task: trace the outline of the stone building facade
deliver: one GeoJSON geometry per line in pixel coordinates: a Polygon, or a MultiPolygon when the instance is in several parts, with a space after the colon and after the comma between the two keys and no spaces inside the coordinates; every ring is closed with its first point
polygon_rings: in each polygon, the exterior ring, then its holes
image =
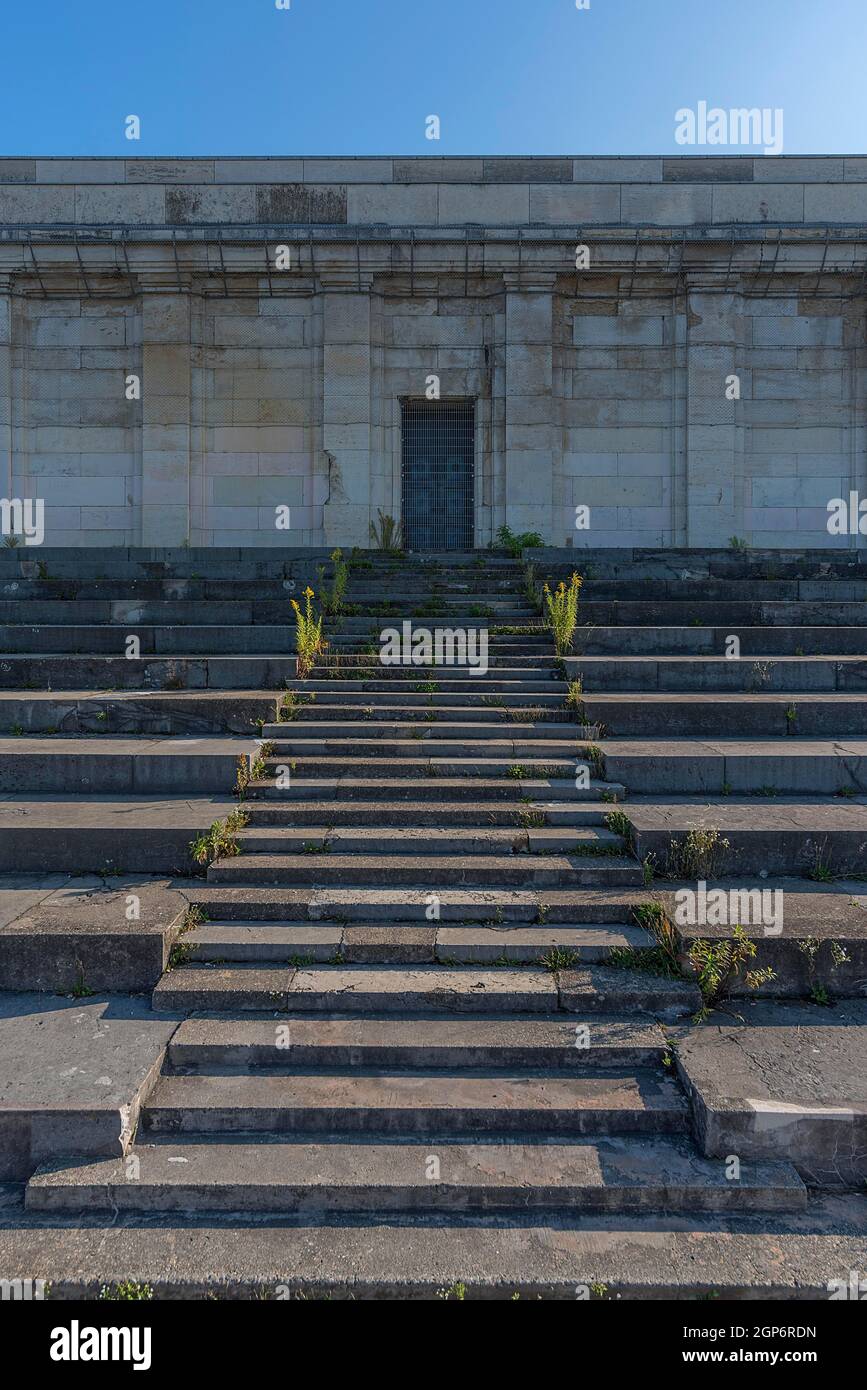
{"type": "Polygon", "coordinates": [[[488,545],[503,523],[559,546],[726,546],[733,535],[759,547],[861,546],[856,526],[837,536],[828,530],[828,502],[867,494],[865,305],[867,301],[867,158],[2,159],[0,171],[0,497],[43,501],[45,543],[57,546],[366,546],[379,513],[404,519],[413,546],[439,548],[488,545]]]}

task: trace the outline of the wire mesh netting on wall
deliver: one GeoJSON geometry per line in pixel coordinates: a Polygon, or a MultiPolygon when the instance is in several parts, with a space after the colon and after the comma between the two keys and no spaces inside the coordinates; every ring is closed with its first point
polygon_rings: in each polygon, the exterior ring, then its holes
{"type": "Polygon", "coordinates": [[[402,402],[402,480],[404,537],[408,549],[415,550],[472,550],[474,537],[474,455],[475,403],[471,401],[409,401],[402,402]]]}

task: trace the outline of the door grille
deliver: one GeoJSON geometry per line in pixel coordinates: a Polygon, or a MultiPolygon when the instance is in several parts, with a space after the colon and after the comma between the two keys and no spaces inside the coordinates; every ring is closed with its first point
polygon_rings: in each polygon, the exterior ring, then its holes
{"type": "Polygon", "coordinates": [[[475,406],[473,401],[426,401],[408,400],[402,402],[402,513],[405,544],[409,550],[472,550],[474,538],[474,458],[475,406]]]}

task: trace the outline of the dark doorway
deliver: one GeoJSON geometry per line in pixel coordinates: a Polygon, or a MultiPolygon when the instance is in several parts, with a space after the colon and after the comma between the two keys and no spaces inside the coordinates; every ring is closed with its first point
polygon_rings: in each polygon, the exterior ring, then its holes
{"type": "Polygon", "coordinates": [[[474,401],[428,401],[408,400],[402,402],[402,515],[405,546],[412,551],[463,551],[472,549],[474,540],[474,401]]]}

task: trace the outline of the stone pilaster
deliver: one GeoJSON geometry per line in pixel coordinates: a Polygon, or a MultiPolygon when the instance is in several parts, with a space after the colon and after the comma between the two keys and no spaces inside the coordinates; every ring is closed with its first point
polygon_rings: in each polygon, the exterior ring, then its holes
{"type": "Polygon", "coordinates": [[[323,372],[322,395],[322,444],[328,476],[328,492],[322,515],[326,545],[369,547],[372,503],[371,448],[372,393],[371,338],[371,277],[362,276],[360,287],[355,276],[342,280],[331,275],[322,287],[322,354],[323,372]]]}
{"type": "Polygon", "coordinates": [[[548,544],[552,541],[554,472],[555,408],[553,385],[553,294],[555,276],[506,274],[505,355],[505,522],[514,532],[538,531],[548,544]]]}
{"type": "Polygon", "coordinates": [[[9,498],[13,496],[12,473],[12,361],[12,279],[8,276],[0,276],[0,492],[9,498]]]}
{"type": "Polygon", "coordinates": [[[190,535],[190,474],[192,343],[191,320],[191,298],[188,286],[182,288],[168,276],[142,277],[142,458],[141,481],[141,543],[146,546],[165,547],[181,545],[190,535]]]}
{"type": "Polygon", "coordinates": [[[740,354],[743,327],[740,296],[691,284],[687,290],[686,403],[686,544],[691,547],[726,548],[732,536],[743,534],[743,442],[738,401],[727,396],[727,385],[736,377],[741,379],[740,354]]]}

